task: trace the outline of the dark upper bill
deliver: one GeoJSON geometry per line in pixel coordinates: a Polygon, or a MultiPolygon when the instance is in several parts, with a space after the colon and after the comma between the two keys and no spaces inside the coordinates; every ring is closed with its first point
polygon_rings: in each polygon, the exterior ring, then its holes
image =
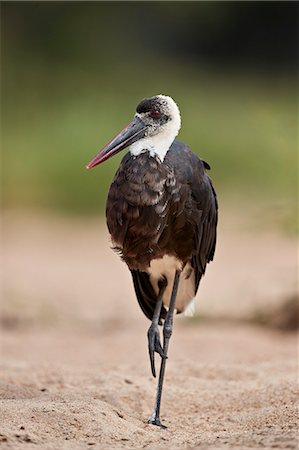
{"type": "Polygon", "coordinates": [[[142,120],[138,117],[134,117],[134,119],[112,139],[94,158],[90,161],[86,167],[88,169],[92,168],[99,164],[103,162],[128,146],[140,139],[144,137],[146,132],[146,126],[142,120]]]}

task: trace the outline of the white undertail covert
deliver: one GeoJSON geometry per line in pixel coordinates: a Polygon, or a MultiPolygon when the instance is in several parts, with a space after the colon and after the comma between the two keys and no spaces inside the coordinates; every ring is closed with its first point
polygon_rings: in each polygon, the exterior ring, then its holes
{"type": "MultiPolygon", "coordinates": [[[[167,280],[167,285],[163,297],[163,303],[167,308],[169,305],[174,280],[175,270],[181,270],[183,263],[173,256],[165,255],[161,258],[152,260],[148,271],[151,283],[157,295],[159,291],[158,282],[164,275],[167,280]]],[[[194,269],[192,268],[190,263],[187,263],[181,272],[176,302],[176,309],[181,312],[185,312],[185,315],[193,316],[194,312],[195,281],[194,269]]]]}

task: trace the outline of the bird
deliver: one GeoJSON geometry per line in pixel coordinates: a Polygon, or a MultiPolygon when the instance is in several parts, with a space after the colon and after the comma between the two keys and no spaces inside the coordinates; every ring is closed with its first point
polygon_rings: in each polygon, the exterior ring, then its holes
{"type": "Polygon", "coordinates": [[[151,322],[147,332],[149,357],[152,375],[156,378],[155,353],[159,355],[161,359],[155,403],[148,423],[164,428],[168,428],[160,420],[161,401],[169,344],[173,329],[174,315],[191,310],[202,277],[205,272],[207,263],[213,260],[216,246],[216,235],[218,216],[218,205],[216,193],[211,180],[207,173],[210,168],[208,163],[192,152],[188,145],[176,139],[181,126],[180,110],[174,100],[169,96],[160,94],[143,99],[138,105],[132,121],[126,126],[104,147],[94,157],[85,168],[90,169],[102,163],[127,147],[128,151],[123,157],[109,189],[106,206],[106,220],[113,247],[127,265],[131,273],[136,296],[141,309],[145,315],[151,322]],[[159,326],[163,326],[163,340],[161,344],[159,326]]]}

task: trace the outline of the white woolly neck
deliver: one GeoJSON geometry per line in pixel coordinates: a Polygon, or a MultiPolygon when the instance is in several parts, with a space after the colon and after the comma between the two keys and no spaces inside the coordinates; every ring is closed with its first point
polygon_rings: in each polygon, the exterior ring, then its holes
{"type": "Polygon", "coordinates": [[[162,163],[175,137],[163,136],[159,134],[154,136],[142,139],[134,143],[130,147],[130,152],[133,156],[137,156],[142,153],[148,151],[151,156],[158,156],[162,163]]]}

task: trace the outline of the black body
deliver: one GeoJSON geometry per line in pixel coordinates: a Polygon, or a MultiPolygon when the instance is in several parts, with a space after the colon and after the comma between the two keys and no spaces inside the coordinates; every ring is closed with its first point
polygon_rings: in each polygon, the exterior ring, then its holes
{"type": "MultiPolygon", "coordinates": [[[[131,270],[137,299],[144,314],[151,320],[155,309],[157,295],[153,288],[147,271],[153,259],[162,258],[165,254],[177,257],[184,265],[189,262],[195,273],[194,293],[196,293],[207,263],[213,259],[216,241],[217,211],[217,198],[210,179],[206,173],[209,165],[195,155],[185,143],[175,140],[168,151],[163,162],[146,151],[135,157],[128,152],[123,158],[109,191],[106,211],[107,223],[114,247],[120,254],[131,270]]],[[[162,306],[160,318],[165,318],[166,310],[162,306]]]]}

